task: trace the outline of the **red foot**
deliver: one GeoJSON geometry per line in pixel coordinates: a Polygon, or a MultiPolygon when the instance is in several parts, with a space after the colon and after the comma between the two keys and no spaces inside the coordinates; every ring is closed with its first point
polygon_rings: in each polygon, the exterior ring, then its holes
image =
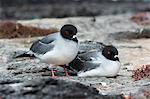
{"type": "Polygon", "coordinates": [[[59,78],[59,76],[51,76],[51,78],[59,78]]]}
{"type": "Polygon", "coordinates": [[[52,69],[51,70],[52,76],[50,77],[54,78],[58,78],[58,76],[55,76],[54,72],[57,72],[52,69]]]}

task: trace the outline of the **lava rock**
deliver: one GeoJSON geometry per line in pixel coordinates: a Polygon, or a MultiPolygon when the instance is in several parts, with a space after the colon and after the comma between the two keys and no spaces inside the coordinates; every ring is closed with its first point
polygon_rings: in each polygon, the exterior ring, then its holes
{"type": "Polygon", "coordinates": [[[47,78],[45,79],[36,79],[28,81],[25,81],[23,84],[17,85],[22,87],[18,88],[18,90],[15,90],[16,87],[9,87],[5,85],[0,85],[0,96],[1,94],[2,98],[9,99],[29,99],[27,98],[34,99],[68,99],[76,99],[74,98],[81,99],[98,99],[109,98],[113,97],[119,99],[123,98],[122,97],[122,95],[118,95],[110,96],[100,95],[98,91],[94,88],[88,86],[75,82],[70,81],[66,81],[58,79],[47,78]]]}

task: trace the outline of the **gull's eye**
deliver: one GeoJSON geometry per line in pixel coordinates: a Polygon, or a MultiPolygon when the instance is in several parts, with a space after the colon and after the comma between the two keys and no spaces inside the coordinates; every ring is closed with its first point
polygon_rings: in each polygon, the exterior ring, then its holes
{"type": "Polygon", "coordinates": [[[109,50],[107,53],[109,56],[111,54],[109,50]]]}
{"type": "Polygon", "coordinates": [[[64,32],[66,33],[64,34],[69,35],[69,32],[67,31],[64,32]]]}

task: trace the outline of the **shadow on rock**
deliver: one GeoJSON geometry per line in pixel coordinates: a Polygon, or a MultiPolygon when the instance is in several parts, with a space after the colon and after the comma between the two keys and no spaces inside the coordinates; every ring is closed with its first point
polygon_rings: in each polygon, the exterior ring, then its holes
{"type": "Polygon", "coordinates": [[[10,87],[2,85],[0,85],[0,96],[2,96],[2,98],[11,99],[29,99],[27,98],[34,99],[99,99],[110,98],[114,98],[121,99],[122,97],[122,95],[116,95],[110,96],[100,95],[98,91],[96,89],[89,86],[86,86],[82,84],[76,82],[60,80],[58,79],[53,79],[47,78],[49,79],[37,79],[24,82],[22,85],[17,85],[21,87],[17,89],[19,90],[14,90],[17,88],[13,87],[10,87]],[[6,91],[7,89],[7,93],[6,91]]]}

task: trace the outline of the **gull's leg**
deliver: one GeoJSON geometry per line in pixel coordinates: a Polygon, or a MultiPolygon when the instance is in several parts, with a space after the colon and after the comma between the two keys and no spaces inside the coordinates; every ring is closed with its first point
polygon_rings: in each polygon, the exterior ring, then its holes
{"type": "Polygon", "coordinates": [[[52,76],[50,77],[54,78],[58,78],[59,77],[54,75],[56,74],[53,73],[57,72],[52,69],[54,68],[51,68],[51,70],[52,76]]]}
{"type": "Polygon", "coordinates": [[[51,70],[52,76],[50,77],[54,78],[58,78],[58,76],[55,76],[54,72],[55,72],[52,68],[51,70]]]}
{"type": "Polygon", "coordinates": [[[67,71],[65,65],[62,66],[65,72],[65,74],[69,79],[70,77],[70,76],[67,71]]]}

